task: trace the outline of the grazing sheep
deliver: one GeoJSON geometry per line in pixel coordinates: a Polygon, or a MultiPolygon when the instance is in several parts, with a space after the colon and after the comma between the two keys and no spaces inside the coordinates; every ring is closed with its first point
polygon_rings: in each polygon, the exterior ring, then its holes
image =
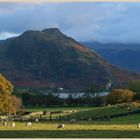
{"type": "Polygon", "coordinates": [[[80,120],[84,120],[86,118],[82,117],[81,116],[80,120]]]}
{"type": "Polygon", "coordinates": [[[89,118],[88,121],[92,121],[92,118],[89,118]]]}
{"type": "Polygon", "coordinates": [[[31,127],[32,125],[31,121],[30,123],[29,121],[27,124],[27,127],[31,127]]]}
{"type": "Polygon", "coordinates": [[[62,129],[65,127],[64,124],[59,124],[57,127],[57,129],[61,128],[62,129]]]}
{"type": "Polygon", "coordinates": [[[2,124],[2,125],[7,126],[7,121],[4,121],[2,124]]]}
{"type": "Polygon", "coordinates": [[[17,125],[16,124],[14,121],[12,124],[12,128],[13,128],[17,125]]]}
{"type": "Polygon", "coordinates": [[[73,113],[73,110],[69,110],[69,111],[66,112],[68,113],[73,113]]]}
{"type": "Polygon", "coordinates": [[[127,107],[127,110],[130,110],[130,107],[127,107]]]}
{"type": "Polygon", "coordinates": [[[140,123],[138,123],[137,128],[140,129],[140,123]]]}
{"type": "Polygon", "coordinates": [[[72,119],[71,118],[70,123],[75,123],[76,121],[76,119],[72,119]]]}
{"type": "Polygon", "coordinates": [[[39,122],[38,117],[37,119],[36,117],[35,122],[39,122]]]}
{"type": "Polygon", "coordinates": [[[39,111],[41,112],[33,112],[29,114],[32,116],[39,115],[43,115],[43,111],[39,111]]]}

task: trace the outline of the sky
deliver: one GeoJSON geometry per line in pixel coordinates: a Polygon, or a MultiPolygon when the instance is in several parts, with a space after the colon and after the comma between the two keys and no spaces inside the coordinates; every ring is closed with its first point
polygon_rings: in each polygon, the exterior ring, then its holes
{"type": "Polygon", "coordinates": [[[140,43],[140,3],[134,2],[94,2],[60,3],[47,3],[41,2],[43,3],[0,3],[0,40],[20,35],[22,33],[27,30],[41,30],[47,28],[58,28],[65,34],[72,37],[78,41],[84,41],[82,42],[89,41],[109,42],[130,43],[140,43]]]}

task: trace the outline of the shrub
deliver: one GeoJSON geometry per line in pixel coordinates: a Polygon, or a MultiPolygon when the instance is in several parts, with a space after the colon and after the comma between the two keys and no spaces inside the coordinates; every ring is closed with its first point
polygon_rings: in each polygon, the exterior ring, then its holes
{"type": "Polygon", "coordinates": [[[131,102],[133,98],[133,96],[136,94],[131,91],[127,89],[113,89],[110,94],[107,95],[107,103],[112,104],[123,103],[127,102],[131,102]]]}

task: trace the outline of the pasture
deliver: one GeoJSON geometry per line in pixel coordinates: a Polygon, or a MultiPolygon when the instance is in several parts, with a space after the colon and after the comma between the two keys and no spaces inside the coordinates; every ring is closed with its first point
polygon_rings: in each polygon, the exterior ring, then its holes
{"type": "Polygon", "coordinates": [[[94,108],[92,107],[47,107],[49,108],[45,107],[47,108],[43,107],[45,108],[41,107],[43,108],[37,107],[39,108],[26,108],[27,111],[31,112],[44,111],[67,111],[71,110],[84,111],[89,110],[94,108]]]}
{"type": "MultiPolygon", "coordinates": [[[[16,127],[12,128],[12,126],[11,128],[12,122],[8,122],[7,126],[0,125],[0,137],[3,138],[140,138],[140,129],[136,127],[138,126],[137,125],[140,121],[140,113],[135,113],[137,114],[129,114],[124,116],[120,116],[112,118],[109,120],[80,120],[80,119],[73,123],[69,123],[71,122],[67,120],[61,120],[57,121],[52,119],[50,122],[49,119],[48,119],[41,121],[40,119],[38,123],[32,121],[32,127],[26,127],[26,122],[22,121],[23,122],[16,122],[16,127]],[[57,125],[62,123],[65,124],[65,128],[63,130],[61,129],[57,129],[57,125]]],[[[71,118],[77,118],[82,116],[91,117],[108,115],[112,115],[117,113],[121,114],[122,113],[126,113],[130,111],[132,111],[139,110],[139,104],[129,104],[131,108],[131,110],[129,110],[125,107],[128,107],[128,104],[119,105],[115,106],[111,106],[92,108],[55,108],[50,108],[47,110],[52,111],[56,111],[60,110],[64,112],[64,113],[60,113],[64,116],[70,115],[71,118]],[[76,110],[77,112],[66,113],[67,112],[72,110],[76,110]],[[115,108],[117,111],[112,110],[115,108]]],[[[34,110],[35,111],[39,111],[44,110],[44,108],[40,109],[34,110]]],[[[43,117],[49,118],[49,115],[44,115],[43,117]]],[[[56,114],[51,117],[55,116],[54,118],[58,115],[60,115],[60,114],[56,114]]],[[[34,109],[29,109],[32,110],[34,109]]]]}
{"type": "Polygon", "coordinates": [[[66,122],[61,122],[65,124],[65,128],[62,130],[57,130],[57,126],[60,122],[49,122],[33,123],[31,128],[27,128],[25,123],[23,122],[16,122],[16,127],[14,128],[11,127],[11,122],[7,125],[9,126],[0,126],[0,137],[3,138],[12,138],[10,137],[17,138],[51,138],[55,137],[60,138],[83,138],[94,138],[98,137],[103,138],[107,138],[111,137],[111,138],[115,137],[126,138],[130,138],[136,137],[134,138],[140,137],[140,131],[137,127],[137,122],[140,122],[140,120],[139,115],[131,115],[127,117],[122,117],[115,119],[113,119],[109,122],[103,122],[93,121],[89,122],[83,121],[77,122],[73,124],[66,122]]]}

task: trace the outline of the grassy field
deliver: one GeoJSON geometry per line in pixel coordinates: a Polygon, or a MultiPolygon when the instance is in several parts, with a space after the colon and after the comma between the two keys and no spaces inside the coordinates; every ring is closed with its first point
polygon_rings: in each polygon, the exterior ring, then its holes
{"type": "Polygon", "coordinates": [[[71,110],[84,111],[89,110],[94,108],[92,107],[54,107],[56,108],[52,107],[53,108],[50,107],[48,108],[26,108],[27,111],[32,112],[45,111],[66,111],[71,110]]]}
{"type": "Polygon", "coordinates": [[[42,138],[49,137],[49,138],[53,137],[66,138],[73,138],[71,137],[77,138],[81,137],[86,138],[92,138],[90,137],[97,138],[95,137],[106,138],[111,137],[111,138],[115,137],[119,137],[130,138],[128,137],[134,138],[132,137],[139,138],[140,136],[140,129],[137,128],[137,123],[140,122],[140,115],[130,115],[126,117],[121,117],[115,118],[110,121],[102,121],[104,122],[98,121],[80,121],[72,124],[68,122],[47,122],[33,123],[31,128],[27,128],[26,125],[26,123],[22,122],[16,122],[16,127],[14,128],[11,127],[11,122],[7,125],[9,126],[0,126],[0,135],[1,139],[3,137],[7,138],[11,137],[18,138],[24,137],[22,138],[33,138],[31,137],[42,138]],[[59,123],[63,123],[66,125],[65,126],[64,130],[57,130],[57,126],[59,123]]]}
{"type": "MultiPolygon", "coordinates": [[[[73,107],[57,108],[28,108],[25,110],[32,112],[45,111],[49,112],[58,111],[62,111],[62,113],[57,114],[53,114],[52,117],[52,119],[56,119],[54,118],[61,116],[65,118],[66,120],[68,117],[72,119],[73,118],[77,120],[88,120],[89,118],[93,118],[107,116],[115,115],[120,114],[128,113],[133,111],[140,110],[140,103],[135,103],[135,102],[133,103],[121,104],[109,106],[101,107],[77,107],[71,108],[73,107]],[[72,111],[76,111],[77,112],[72,112],[72,111]],[[129,106],[129,110],[128,108],[129,106]]],[[[49,119],[50,115],[46,115],[41,117],[45,118],[49,119]]]]}
{"type": "MultiPolygon", "coordinates": [[[[123,116],[113,118],[109,121],[83,121],[79,120],[74,123],[70,123],[69,121],[42,121],[44,122],[39,121],[39,123],[32,122],[32,126],[31,128],[27,128],[25,122],[16,122],[16,127],[14,128],[11,127],[12,122],[8,122],[8,126],[4,126],[0,125],[0,137],[3,138],[140,138],[140,129],[137,128],[137,125],[140,121],[140,114],[135,114],[131,115],[123,116]],[[62,130],[57,130],[57,125],[61,123],[65,123],[65,128],[62,130]]],[[[56,111],[60,110],[62,111],[75,110],[78,112],[74,113],[70,113],[69,115],[78,117],[77,116],[82,117],[80,116],[92,117],[100,115],[100,116],[108,114],[121,113],[127,112],[128,111],[126,107],[130,107],[132,111],[135,110],[139,109],[139,104],[124,104],[122,105],[112,106],[93,108],[50,108],[46,110],[52,111],[56,111]],[[114,107],[116,110],[118,111],[114,111],[114,107]]],[[[41,111],[45,108],[41,108],[33,109],[31,107],[30,111],[41,111]]],[[[65,112],[64,115],[68,115],[65,112]]]]}
{"type": "Polygon", "coordinates": [[[87,110],[79,111],[75,113],[70,114],[70,117],[79,119],[84,117],[85,118],[93,118],[97,117],[108,116],[120,114],[128,113],[133,111],[140,110],[140,104],[135,102],[133,103],[127,103],[115,105],[102,107],[98,107],[91,109],[87,110]],[[128,108],[129,106],[129,110],[128,108]]]}

